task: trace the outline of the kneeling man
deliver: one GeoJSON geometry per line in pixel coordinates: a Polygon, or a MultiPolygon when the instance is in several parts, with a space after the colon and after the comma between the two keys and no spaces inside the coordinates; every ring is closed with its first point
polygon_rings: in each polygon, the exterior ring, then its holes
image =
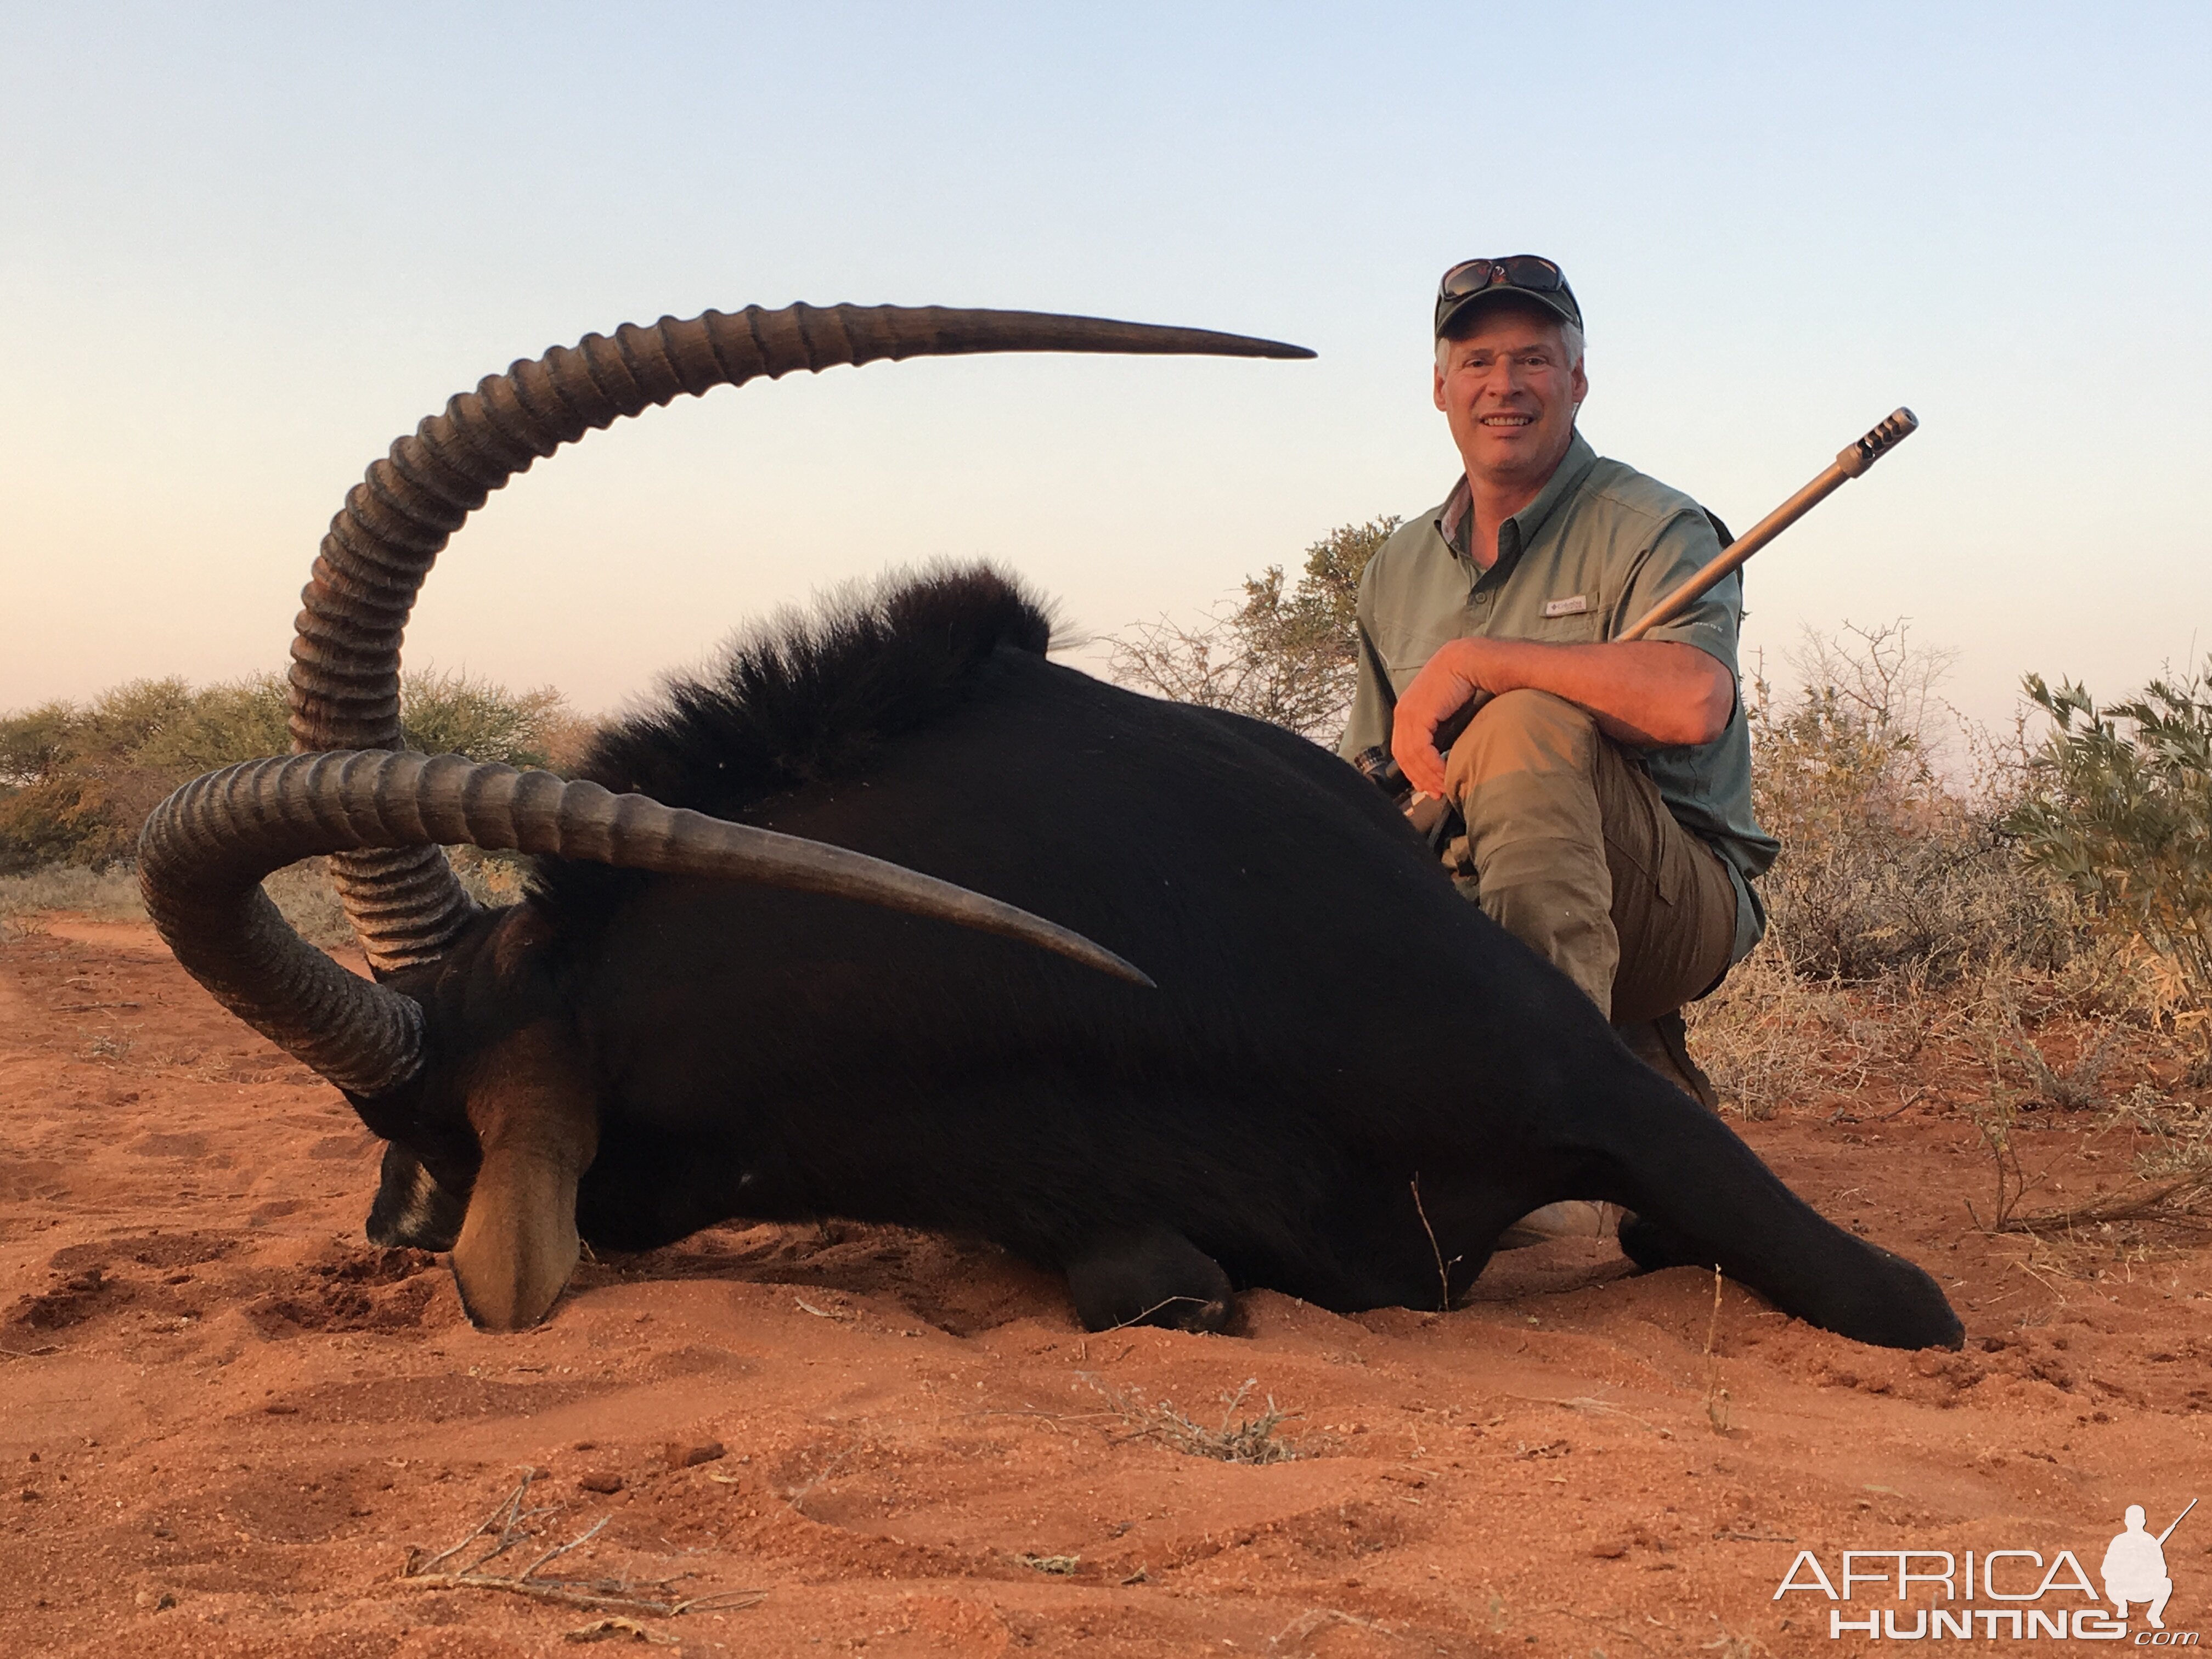
{"type": "Polygon", "coordinates": [[[1753,884],[1779,849],[1752,817],[1749,740],[1737,688],[1741,577],[1733,574],[1684,613],[1637,641],[1615,637],[1718,553],[1726,532],[1690,497],[1594,451],[1575,426],[1588,387],[1579,305],[1554,264],[1526,256],[1467,261],[1445,273],[1435,307],[1435,394],[1464,466],[1443,503],[1401,528],[1366,567],[1358,599],[1359,678],[1344,755],[1385,744],[1413,786],[1455,806],[1466,830],[1444,849],[1455,878],[1486,912],[1575,979],[1644,1058],[1711,1106],[1714,1096],[1682,1045],[1681,1006],[1710,992],[1762,934],[1765,915],[1753,884]]]}
{"type": "Polygon", "coordinates": [[[2146,1512],[2141,1505],[2128,1505],[2124,1515],[2124,1530],[2112,1540],[2100,1565],[2107,1599],[2114,1604],[2118,1620],[2126,1620],[2130,1602],[2145,1603],[2148,1623],[2154,1629],[2165,1629],[2162,1613],[2173,1589],[2161,1548],[2166,1534],[2154,1535],[2148,1534],[2146,1512]]]}

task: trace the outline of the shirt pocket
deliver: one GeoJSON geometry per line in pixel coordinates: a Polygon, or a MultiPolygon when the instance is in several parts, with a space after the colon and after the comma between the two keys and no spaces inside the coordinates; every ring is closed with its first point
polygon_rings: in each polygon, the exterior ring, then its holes
{"type": "Polygon", "coordinates": [[[1515,637],[1551,643],[1583,643],[1604,641],[1608,620],[1607,598],[1595,584],[1531,597],[1522,615],[1522,625],[1511,630],[1515,637]]]}
{"type": "Polygon", "coordinates": [[[1474,631],[1461,625],[1457,614],[1423,619],[1417,626],[1382,624],[1370,630],[1370,635],[1395,691],[1401,692],[1424,665],[1444,646],[1474,631]]]}

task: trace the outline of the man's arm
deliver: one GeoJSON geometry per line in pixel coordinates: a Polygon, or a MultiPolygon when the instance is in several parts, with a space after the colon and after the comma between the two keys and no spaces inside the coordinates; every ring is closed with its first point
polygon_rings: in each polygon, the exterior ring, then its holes
{"type": "Polygon", "coordinates": [[[1720,661],[1697,646],[1664,640],[1571,644],[1469,637],[1452,641],[1439,649],[1397,700],[1392,729],[1392,753],[1415,787],[1440,797],[1444,792],[1444,766],[1433,740],[1437,727],[1480,691],[1494,694],[1522,688],[1548,691],[1590,711],[1607,736],[1632,747],[1656,747],[1710,743],[1726,729],[1736,700],[1734,677],[1720,661]]]}

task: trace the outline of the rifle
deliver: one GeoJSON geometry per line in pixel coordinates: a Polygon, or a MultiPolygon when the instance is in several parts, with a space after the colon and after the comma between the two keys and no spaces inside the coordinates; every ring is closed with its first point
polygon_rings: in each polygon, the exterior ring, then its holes
{"type": "Polygon", "coordinates": [[[2166,1540],[2185,1516],[2197,1505],[2197,1498],[2191,1498],[2189,1504],[2167,1528],[2157,1535],[2157,1542],[2162,1547],[2166,1540]]]}

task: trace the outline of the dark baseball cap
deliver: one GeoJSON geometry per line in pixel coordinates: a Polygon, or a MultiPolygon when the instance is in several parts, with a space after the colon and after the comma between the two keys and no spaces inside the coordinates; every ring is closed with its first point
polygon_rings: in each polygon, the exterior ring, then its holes
{"type": "Polygon", "coordinates": [[[1465,260],[1449,268],[1440,281],[1435,311],[1435,337],[1443,339],[1478,307],[1512,297],[1538,304],[1578,330],[1583,326],[1578,304],[1561,270],[1553,262],[1532,254],[1465,260]]]}

